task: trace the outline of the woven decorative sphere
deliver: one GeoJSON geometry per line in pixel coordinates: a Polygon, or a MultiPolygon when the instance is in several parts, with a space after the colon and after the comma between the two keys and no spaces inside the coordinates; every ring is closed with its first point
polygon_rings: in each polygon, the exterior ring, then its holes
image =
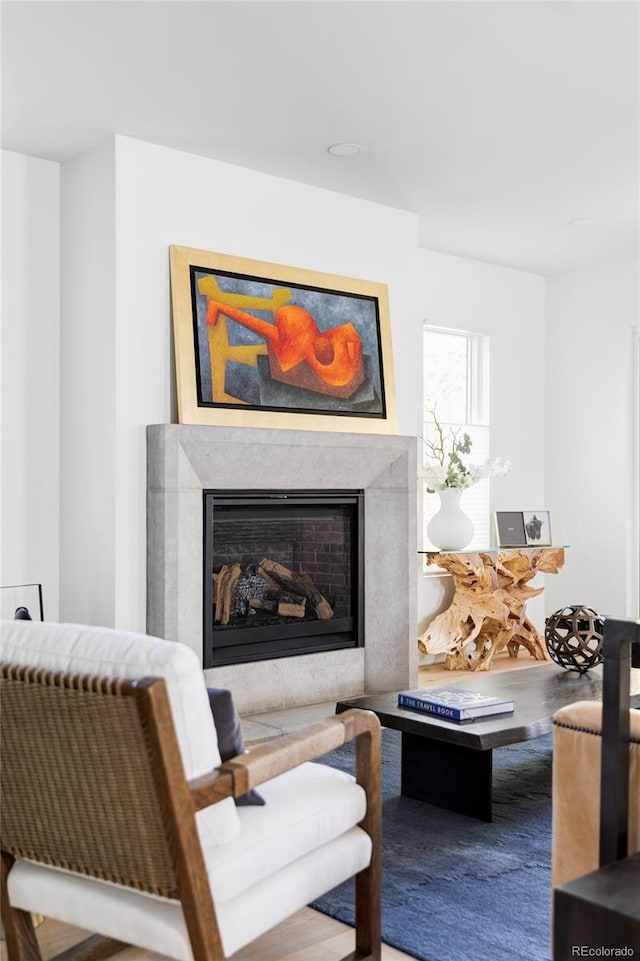
{"type": "Polygon", "coordinates": [[[601,662],[603,658],[602,646],[604,619],[590,608],[582,605],[566,607],[555,612],[545,620],[545,640],[548,652],[553,660],[562,667],[584,673],[601,662]]]}

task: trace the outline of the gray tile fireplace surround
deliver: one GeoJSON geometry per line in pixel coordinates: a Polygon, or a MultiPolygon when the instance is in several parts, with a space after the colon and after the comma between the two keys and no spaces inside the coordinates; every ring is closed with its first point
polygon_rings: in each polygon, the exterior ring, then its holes
{"type": "Polygon", "coordinates": [[[147,428],[147,629],[150,634],[186,643],[202,658],[203,550],[203,489],[273,490],[278,489],[362,489],[365,493],[365,647],[301,655],[214,668],[205,672],[208,684],[231,687],[239,712],[249,714],[417,685],[416,602],[416,571],[417,439],[412,437],[265,429],[169,425],[154,425],[147,428]]]}

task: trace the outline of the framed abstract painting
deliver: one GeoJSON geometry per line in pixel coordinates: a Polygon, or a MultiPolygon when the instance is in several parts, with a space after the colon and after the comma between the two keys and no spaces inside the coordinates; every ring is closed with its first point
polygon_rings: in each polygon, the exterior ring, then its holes
{"type": "Polygon", "coordinates": [[[397,432],[388,298],[386,285],[177,246],[170,247],[170,262],[179,421],[188,424],[293,428],[393,434],[397,432]]]}

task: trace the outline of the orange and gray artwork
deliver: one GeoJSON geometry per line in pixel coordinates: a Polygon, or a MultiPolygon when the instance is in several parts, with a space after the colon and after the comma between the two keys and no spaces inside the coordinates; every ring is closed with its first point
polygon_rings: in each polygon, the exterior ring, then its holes
{"type": "Polygon", "coordinates": [[[200,406],[244,406],[259,409],[385,417],[377,301],[370,297],[292,285],[286,287],[261,279],[191,267],[200,406]]]}

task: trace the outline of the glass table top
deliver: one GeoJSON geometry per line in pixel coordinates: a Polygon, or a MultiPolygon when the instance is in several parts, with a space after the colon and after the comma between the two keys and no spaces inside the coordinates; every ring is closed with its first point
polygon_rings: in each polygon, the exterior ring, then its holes
{"type": "Polygon", "coordinates": [[[462,555],[483,553],[496,554],[512,551],[527,550],[551,550],[566,549],[571,546],[566,544],[556,545],[532,545],[492,547],[482,547],[470,548],[462,550],[439,550],[434,548],[430,549],[418,549],[417,553],[421,555],[456,554],[462,555]]]}

